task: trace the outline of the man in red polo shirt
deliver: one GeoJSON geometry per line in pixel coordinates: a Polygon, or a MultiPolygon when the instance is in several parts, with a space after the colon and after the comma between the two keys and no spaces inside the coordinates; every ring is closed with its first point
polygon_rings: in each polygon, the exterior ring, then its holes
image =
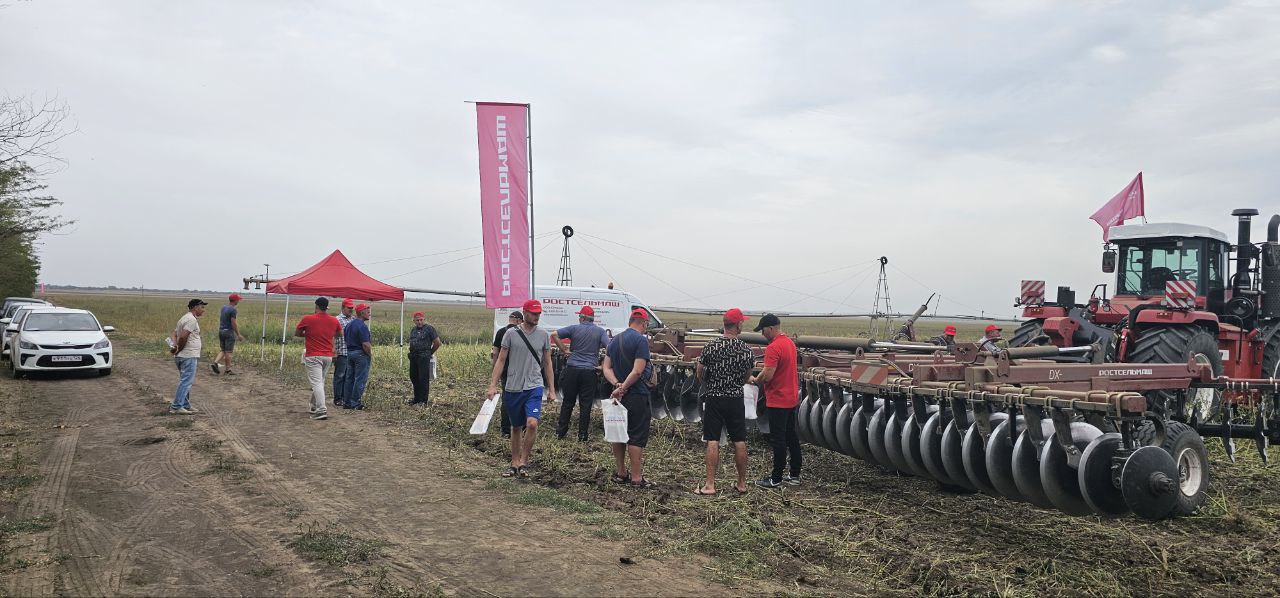
{"type": "Polygon", "coordinates": [[[328,298],[320,297],[315,300],[315,312],[303,317],[295,329],[295,336],[305,337],[305,350],[302,362],[306,370],[312,389],[310,413],[313,419],[320,420],[327,419],[327,409],[325,395],[325,380],[326,374],[333,361],[335,339],[342,339],[342,327],[337,319],[327,313],[328,298]]]}
{"type": "Polygon", "coordinates": [[[798,397],[797,349],[793,341],[781,331],[779,318],[773,314],[765,314],[753,330],[762,333],[769,343],[765,350],[764,367],[760,374],[749,382],[764,384],[765,402],[770,431],[769,436],[773,454],[773,466],[771,475],[755,482],[758,486],[766,488],[777,488],[784,484],[799,486],[802,460],[801,448],[795,428],[798,397]],[[790,453],[790,475],[782,476],[790,453]]]}

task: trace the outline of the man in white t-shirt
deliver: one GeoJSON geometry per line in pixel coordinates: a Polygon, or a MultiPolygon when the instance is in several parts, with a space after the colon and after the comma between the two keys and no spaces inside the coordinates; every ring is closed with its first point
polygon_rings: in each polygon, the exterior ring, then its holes
{"type": "Polygon", "coordinates": [[[170,339],[171,349],[180,376],[174,400],[169,409],[170,414],[192,414],[198,412],[190,406],[189,398],[190,389],[193,383],[202,346],[199,324],[197,318],[203,315],[207,303],[199,299],[191,299],[188,304],[189,311],[179,321],[170,339]]]}

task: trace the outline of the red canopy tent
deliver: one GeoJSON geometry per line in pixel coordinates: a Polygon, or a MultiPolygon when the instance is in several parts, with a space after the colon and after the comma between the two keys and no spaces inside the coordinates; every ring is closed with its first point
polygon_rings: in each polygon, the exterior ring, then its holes
{"type": "Polygon", "coordinates": [[[289,296],[293,294],[328,296],[371,301],[388,300],[401,302],[401,325],[400,342],[403,346],[403,334],[404,290],[376,280],[357,269],[339,250],[335,250],[325,258],[304,271],[276,281],[268,281],[266,294],[282,294],[286,295],[285,322],[282,332],[280,366],[283,367],[285,347],[288,339],[289,296]]]}

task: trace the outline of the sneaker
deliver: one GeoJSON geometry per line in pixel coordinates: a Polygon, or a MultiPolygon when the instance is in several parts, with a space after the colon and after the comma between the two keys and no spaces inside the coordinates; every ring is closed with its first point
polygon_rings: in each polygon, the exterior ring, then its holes
{"type": "Polygon", "coordinates": [[[765,477],[755,482],[756,485],[763,488],[780,488],[783,482],[775,481],[770,477],[765,477]]]}
{"type": "Polygon", "coordinates": [[[792,476],[788,475],[783,477],[782,483],[792,486],[797,486],[801,485],[801,480],[800,476],[792,476]]]}
{"type": "Polygon", "coordinates": [[[223,373],[228,376],[232,376],[237,375],[236,373],[230,370],[227,370],[223,373]]]}
{"type": "Polygon", "coordinates": [[[192,414],[196,411],[185,408],[170,408],[169,413],[172,414],[183,414],[181,415],[192,414]]]}
{"type": "Polygon", "coordinates": [[[327,419],[327,412],[316,412],[311,415],[313,420],[323,420],[327,419]]]}
{"type": "Polygon", "coordinates": [[[214,374],[219,374],[221,373],[220,364],[219,364],[215,362],[210,364],[210,366],[214,374]]]}
{"type": "Polygon", "coordinates": [[[186,413],[190,414],[194,414],[199,413],[199,411],[193,407],[189,407],[185,408],[186,413]]]}
{"type": "Polygon", "coordinates": [[[309,407],[309,413],[314,415],[317,412],[315,408],[313,407],[309,407]]]}

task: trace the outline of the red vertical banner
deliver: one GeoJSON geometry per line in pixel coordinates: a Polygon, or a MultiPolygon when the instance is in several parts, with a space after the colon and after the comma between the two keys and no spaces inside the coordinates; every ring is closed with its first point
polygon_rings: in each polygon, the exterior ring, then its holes
{"type": "Polygon", "coordinates": [[[483,249],[484,261],[486,306],[490,308],[518,307],[531,296],[530,281],[530,248],[528,210],[528,185],[527,104],[477,103],[477,116],[483,249]]]}

